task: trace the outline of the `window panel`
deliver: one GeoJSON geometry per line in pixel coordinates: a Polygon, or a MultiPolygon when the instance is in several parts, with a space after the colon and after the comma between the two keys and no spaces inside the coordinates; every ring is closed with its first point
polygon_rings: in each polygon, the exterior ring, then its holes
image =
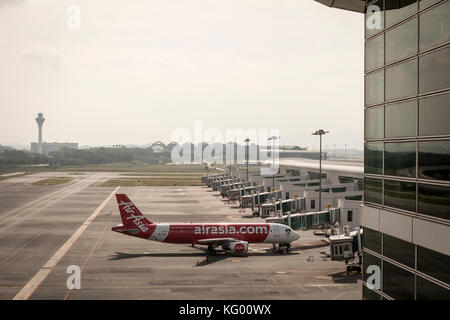
{"type": "Polygon", "coordinates": [[[383,255],[396,261],[412,268],[414,268],[415,264],[415,249],[414,244],[388,235],[383,233],[383,255]]]}
{"type": "MultiPolygon", "coordinates": [[[[417,278],[417,300],[450,300],[450,290],[443,287],[425,279],[419,276],[417,278]]],[[[364,290],[363,293],[364,295],[364,290]]]]}
{"type": "Polygon", "coordinates": [[[371,105],[381,103],[384,101],[384,75],[383,70],[366,76],[365,87],[365,105],[371,105]]]}
{"type": "Polygon", "coordinates": [[[417,270],[422,272],[434,278],[442,281],[450,285],[450,256],[417,245],[417,270]]]}
{"type": "Polygon", "coordinates": [[[413,96],[417,94],[417,61],[418,60],[414,59],[386,69],[386,100],[390,100],[408,97],[413,96]]]}
{"type": "Polygon", "coordinates": [[[450,181],[450,140],[438,140],[436,141],[427,141],[419,143],[419,152],[418,156],[419,164],[419,178],[442,180],[450,181]]]}
{"type": "Polygon", "coordinates": [[[365,286],[363,286],[363,295],[362,299],[365,300],[381,300],[381,296],[379,294],[365,286]]]}
{"type": "Polygon", "coordinates": [[[364,201],[369,202],[380,204],[382,204],[382,181],[381,179],[369,178],[364,178],[364,201]]]}
{"type": "Polygon", "coordinates": [[[421,14],[420,19],[420,42],[419,47],[420,51],[422,51],[433,47],[450,41],[450,2],[448,1],[428,11],[421,14]]]}
{"type": "Polygon", "coordinates": [[[418,31],[417,27],[418,19],[414,18],[386,32],[386,63],[388,64],[410,56],[417,53],[418,39],[417,35],[418,31]]]}
{"type": "Polygon", "coordinates": [[[401,143],[385,143],[384,162],[384,175],[390,175],[408,177],[416,177],[416,142],[403,142],[401,143]]]}
{"type": "Polygon", "coordinates": [[[367,13],[365,15],[365,37],[367,38],[380,32],[384,29],[384,9],[383,0],[378,0],[380,1],[376,1],[373,5],[378,6],[380,11],[378,12],[380,12],[379,16],[368,11],[367,9],[367,13]],[[372,22],[376,21],[377,19],[375,21],[374,17],[379,17],[380,26],[379,30],[378,28],[372,28],[372,22]],[[370,25],[372,29],[369,29],[368,25],[370,25]]]}
{"type": "Polygon", "coordinates": [[[383,164],[383,143],[366,143],[365,145],[364,160],[365,158],[364,165],[365,165],[364,172],[374,174],[382,174],[383,164]]]}
{"type": "Polygon", "coordinates": [[[415,13],[418,9],[417,0],[385,0],[386,12],[386,27],[392,26],[395,23],[415,13]]]}
{"type": "Polygon", "coordinates": [[[373,251],[381,254],[381,240],[382,234],[379,232],[365,227],[363,228],[362,239],[362,245],[363,247],[373,251]]]}
{"type": "Polygon", "coordinates": [[[369,40],[365,44],[365,70],[368,71],[375,69],[384,65],[384,34],[381,35],[369,40]]]}
{"type": "Polygon", "coordinates": [[[386,117],[386,137],[409,137],[416,136],[417,116],[417,101],[410,101],[408,102],[386,105],[385,109],[386,117]]]}
{"type": "Polygon", "coordinates": [[[450,94],[443,94],[425,98],[419,100],[419,135],[441,135],[450,134],[450,121],[447,120],[450,119],[450,109],[449,104],[450,98],[450,94]]]}
{"type": "Polygon", "coordinates": [[[413,274],[406,270],[396,266],[386,261],[383,261],[383,291],[391,297],[397,300],[414,300],[414,274],[413,274]]]}
{"type": "MultiPolygon", "coordinates": [[[[363,252],[363,280],[366,282],[368,278],[369,277],[373,274],[371,273],[367,273],[367,268],[372,265],[375,265],[379,267],[381,272],[381,259],[370,254],[364,251],[363,252]]],[[[381,282],[380,280],[380,284],[381,286],[381,282]]]]}
{"type": "Polygon", "coordinates": [[[419,92],[424,93],[437,90],[449,88],[450,86],[450,60],[449,58],[450,54],[450,46],[423,56],[419,58],[419,72],[420,76],[419,83],[419,92]]]}
{"type": "Polygon", "coordinates": [[[384,205],[411,211],[415,211],[416,205],[416,184],[412,182],[408,182],[391,180],[384,180],[384,205]]]}
{"type": "Polygon", "coordinates": [[[441,0],[420,0],[419,3],[419,9],[421,10],[434,4],[440,1],[441,0]]]}
{"type": "Polygon", "coordinates": [[[418,184],[418,212],[420,213],[445,219],[450,219],[450,187],[424,184],[418,184]]]}
{"type": "Polygon", "coordinates": [[[384,107],[380,106],[382,107],[370,108],[365,110],[365,131],[366,139],[371,139],[384,138],[384,107]]]}

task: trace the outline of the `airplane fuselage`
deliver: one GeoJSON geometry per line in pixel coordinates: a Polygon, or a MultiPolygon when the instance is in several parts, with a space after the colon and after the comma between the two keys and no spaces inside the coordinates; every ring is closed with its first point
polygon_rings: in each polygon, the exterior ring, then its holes
{"type": "Polygon", "coordinates": [[[112,230],[123,234],[154,241],[178,244],[195,244],[208,245],[209,251],[214,251],[214,248],[220,246],[224,249],[233,252],[247,252],[249,243],[270,243],[277,244],[289,247],[291,242],[300,238],[300,236],[288,226],[276,223],[201,223],[195,224],[177,223],[153,223],[146,218],[125,194],[116,194],[119,210],[123,224],[112,228],[112,230]]]}
{"type": "Polygon", "coordinates": [[[156,224],[148,224],[141,228],[137,226],[117,226],[112,230],[145,239],[169,243],[182,244],[196,244],[200,240],[204,241],[208,239],[229,238],[234,238],[240,241],[245,241],[249,243],[289,243],[298,239],[298,235],[289,227],[283,224],[269,223],[223,223],[179,224],[160,223],[156,224]]]}

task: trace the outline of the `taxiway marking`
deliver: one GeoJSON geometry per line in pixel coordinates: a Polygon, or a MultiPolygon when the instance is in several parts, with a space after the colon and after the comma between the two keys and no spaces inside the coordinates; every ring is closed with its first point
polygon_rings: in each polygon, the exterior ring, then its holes
{"type": "Polygon", "coordinates": [[[57,264],[77,241],[95,218],[118,190],[121,187],[117,186],[109,195],[71,236],[54,254],[47,262],[16,295],[12,300],[28,300],[35,291],[51,272],[57,264]]]}

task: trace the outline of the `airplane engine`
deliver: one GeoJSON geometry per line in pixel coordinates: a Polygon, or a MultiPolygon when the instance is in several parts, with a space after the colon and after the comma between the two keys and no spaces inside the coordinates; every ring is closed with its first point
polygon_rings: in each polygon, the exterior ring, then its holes
{"type": "Polygon", "coordinates": [[[234,253],[246,253],[248,250],[248,242],[244,241],[237,241],[235,242],[231,242],[230,245],[230,251],[234,253]]]}

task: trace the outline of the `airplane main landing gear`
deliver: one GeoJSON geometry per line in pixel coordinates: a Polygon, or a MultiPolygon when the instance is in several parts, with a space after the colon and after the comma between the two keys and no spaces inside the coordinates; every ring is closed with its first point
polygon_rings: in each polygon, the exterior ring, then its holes
{"type": "Polygon", "coordinates": [[[216,253],[216,251],[213,245],[209,244],[211,245],[208,245],[208,254],[211,255],[215,255],[216,253]]]}
{"type": "Polygon", "coordinates": [[[276,244],[273,244],[273,253],[277,254],[281,254],[285,253],[288,254],[290,249],[290,243],[279,243],[277,248],[276,244]]]}

